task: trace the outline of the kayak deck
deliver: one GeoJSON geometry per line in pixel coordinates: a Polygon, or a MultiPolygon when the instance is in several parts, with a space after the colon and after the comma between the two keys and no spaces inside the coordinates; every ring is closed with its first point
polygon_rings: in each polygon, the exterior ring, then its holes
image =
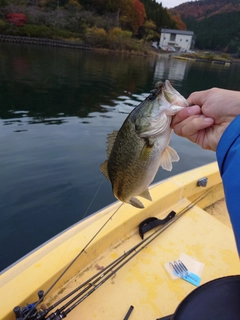
{"type": "Polygon", "coordinates": [[[225,201],[225,198],[222,198],[209,206],[206,208],[204,210],[217,219],[223,223],[227,226],[231,228],[232,227],[231,224],[230,218],[228,213],[225,201]]]}
{"type": "MultiPolygon", "coordinates": [[[[223,191],[216,163],[214,163],[171,178],[159,184],[152,187],[150,192],[154,202],[144,201],[145,209],[137,209],[125,204],[121,206],[118,202],[90,217],[64,232],[34,252],[0,275],[0,299],[5,302],[3,313],[3,320],[13,319],[12,308],[17,305],[23,306],[37,300],[37,293],[39,289],[47,290],[60,274],[95,235],[98,230],[109,220],[105,227],[83,252],[43,301],[43,308],[48,307],[89,279],[103,268],[125,253],[131,248],[142,241],[138,232],[138,224],[149,217],[165,218],[173,210],[178,213],[192,205],[186,213],[124,265],[90,295],[68,314],[67,319],[123,319],[131,305],[135,308],[130,316],[130,320],[143,319],[156,319],[173,313],[178,305],[195,287],[189,283],[181,279],[172,280],[163,265],[167,262],[178,259],[182,252],[205,264],[202,276],[201,284],[216,278],[239,273],[240,265],[232,229],[229,224],[219,220],[219,206],[223,207],[223,191]],[[208,177],[208,184],[206,188],[196,187],[196,181],[204,176],[208,177]],[[193,206],[193,202],[202,196],[202,200],[193,206]]],[[[154,231],[150,231],[144,236],[146,237],[154,231]]]]}
{"type": "MultiPolygon", "coordinates": [[[[229,223],[224,224],[214,218],[218,216],[220,207],[225,205],[223,197],[207,207],[207,212],[197,205],[192,208],[180,219],[145,248],[95,291],[75,309],[71,313],[70,319],[79,319],[80,315],[83,319],[123,319],[130,306],[135,307],[129,319],[154,319],[174,313],[177,306],[183,298],[196,287],[180,279],[172,280],[163,265],[167,262],[178,259],[181,253],[183,252],[205,264],[201,284],[216,278],[227,275],[239,273],[239,263],[235,248],[235,243],[229,223]],[[212,216],[207,213],[211,209],[212,216]]],[[[50,296],[46,304],[51,304],[58,300],[106,266],[142,240],[137,232],[125,238],[99,256],[70,280],[64,284],[62,288],[50,296]]],[[[186,199],[170,208],[178,213],[192,203],[186,199]]],[[[170,211],[161,212],[158,218],[164,218],[170,211]]],[[[221,185],[213,193],[223,193],[221,185]]],[[[212,194],[207,197],[212,200],[212,194]]],[[[205,202],[210,200],[206,198],[205,202]]]]}

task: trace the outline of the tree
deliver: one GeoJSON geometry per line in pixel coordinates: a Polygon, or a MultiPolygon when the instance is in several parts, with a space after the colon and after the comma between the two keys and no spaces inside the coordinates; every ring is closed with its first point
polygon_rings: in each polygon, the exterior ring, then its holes
{"type": "Polygon", "coordinates": [[[7,20],[11,23],[17,26],[23,26],[27,20],[26,16],[24,15],[26,14],[18,13],[8,13],[7,16],[7,20]]]}
{"type": "Polygon", "coordinates": [[[141,27],[143,25],[146,18],[146,15],[144,5],[138,0],[133,0],[131,10],[129,10],[125,16],[126,20],[126,22],[132,30],[134,34],[137,34],[139,27],[141,27]]]}
{"type": "Polygon", "coordinates": [[[142,0],[140,1],[144,4],[148,20],[149,19],[151,19],[156,25],[158,33],[159,32],[162,30],[160,29],[164,27],[176,29],[176,24],[171,18],[166,8],[163,8],[161,3],[158,3],[154,0],[142,0]]]}
{"type": "Polygon", "coordinates": [[[187,19],[186,22],[188,29],[192,30],[196,35],[196,40],[195,47],[200,49],[215,50],[227,50],[232,53],[237,51],[238,44],[235,45],[235,39],[240,38],[240,26],[239,22],[240,16],[240,12],[229,12],[231,13],[217,14],[212,16],[208,18],[198,21],[191,19],[187,19]],[[228,22],[231,21],[231,23],[228,22]],[[221,28],[218,27],[221,26],[221,28]]]}
{"type": "Polygon", "coordinates": [[[140,38],[143,38],[147,40],[148,41],[159,41],[160,34],[155,30],[157,30],[156,25],[152,20],[146,20],[143,26],[139,28],[139,30],[138,34],[140,38]]]}
{"type": "Polygon", "coordinates": [[[138,0],[133,0],[133,8],[135,11],[137,22],[136,22],[138,26],[138,28],[143,25],[146,18],[146,14],[144,5],[143,4],[143,3],[138,0]]]}
{"type": "Polygon", "coordinates": [[[174,15],[170,12],[168,10],[168,13],[171,19],[175,22],[176,26],[177,29],[180,30],[187,30],[186,24],[183,22],[179,14],[174,14],[174,15]]]}

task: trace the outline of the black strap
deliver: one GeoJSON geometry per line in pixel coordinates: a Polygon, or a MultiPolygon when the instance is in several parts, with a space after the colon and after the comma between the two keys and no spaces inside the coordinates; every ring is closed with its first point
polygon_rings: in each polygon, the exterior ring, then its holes
{"type": "Polygon", "coordinates": [[[176,212],[172,211],[163,219],[162,220],[155,217],[151,217],[146,219],[140,223],[139,228],[139,233],[142,239],[144,238],[144,234],[149,231],[161,225],[163,225],[169,221],[176,216],[176,212]]]}

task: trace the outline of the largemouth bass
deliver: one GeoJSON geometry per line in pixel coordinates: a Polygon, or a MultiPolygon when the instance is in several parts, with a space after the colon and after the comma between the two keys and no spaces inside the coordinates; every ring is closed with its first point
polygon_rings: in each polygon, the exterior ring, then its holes
{"type": "Polygon", "coordinates": [[[138,208],[145,208],[140,200],[136,198],[137,195],[152,201],[148,187],[153,180],[160,166],[164,169],[170,171],[172,170],[172,162],[178,161],[179,157],[176,151],[169,146],[172,130],[170,127],[172,116],[183,108],[188,106],[186,99],[177,91],[172,86],[167,79],[165,83],[159,82],[156,84],[155,88],[147,98],[130,112],[119,131],[115,131],[108,135],[107,150],[108,159],[100,166],[100,170],[111,183],[114,196],[121,201],[128,203],[138,208]]]}

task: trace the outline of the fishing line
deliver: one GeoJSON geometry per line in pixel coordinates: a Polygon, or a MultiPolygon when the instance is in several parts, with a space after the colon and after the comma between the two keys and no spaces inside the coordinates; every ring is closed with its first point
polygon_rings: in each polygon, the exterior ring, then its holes
{"type": "MultiPolygon", "coordinates": [[[[69,313],[73,309],[104,283],[110,278],[123,266],[156,238],[185,213],[206,197],[206,195],[212,191],[219,186],[219,184],[210,188],[194,200],[188,205],[184,208],[172,219],[163,226],[160,227],[156,230],[150,235],[130,249],[98,273],[86,281],[67,295],[54,304],[51,308],[51,306],[46,310],[45,315],[51,311],[55,307],[64,301],[82,288],[86,285],[89,287],[83,290],[70,300],[71,301],[64,306],[59,310],[65,314],[69,313]],[[77,299],[90,288],[93,288],[89,291],[82,297],[78,301],[77,299]],[[63,310],[67,307],[73,303],[73,304],[69,309],[64,312],[63,310]],[[96,283],[100,280],[101,280],[97,285],[96,283]],[[125,260],[128,256],[129,258],[125,260]]],[[[121,207],[123,204],[122,202],[120,205],[107,220],[93,237],[89,241],[58,278],[51,286],[42,297],[39,301],[35,303],[35,308],[41,302],[42,302],[44,298],[66,272],[83,252],[84,252],[89,245],[106,225],[113,217],[121,207]]],[[[31,312],[31,309],[23,319],[25,320],[31,312]]]]}
{"type": "MultiPolygon", "coordinates": [[[[107,220],[100,228],[95,234],[84,247],[70,263],[63,271],[59,276],[47,290],[39,300],[35,303],[35,307],[37,307],[44,299],[47,295],[53,288],[57,283],[70,268],[74,263],[82,254],[87,248],[90,244],[102,230],[113,217],[116,214],[123,204],[122,202],[120,205],[107,220]]],[[[86,214],[90,207],[96,197],[96,196],[99,191],[104,179],[103,179],[94,196],[90,204],[85,213],[84,218],[86,215],[86,214]]],[[[31,312],[31,310],[30,310],[23,319],[24,320],[26,320],[29,315],[31,312]]]]}
{"type": "Polygon", "coordinates": [[[146,238],[134,246],[95,275],[90,278],[78,287],[47,309],[46,313],[48,313],[61,303],[85,286],[87,286],[79,293],[75,296],[63,306],[53,314],[58,315],[62,312],[64,312],[64,317],[91,294],[95,291],[104,283],[115,274],[119,270],[129,261],[148,245],[163,232],[171,225],[176,221],[184,214],[192,208],[198,203],[205,198],[207,194],[211,192],[220,185],[219,184],[212,187],[203,194],[198,197],[194,200],[188,205],[184,208],[171,220],[164,225],[160,227],[156,230],[150,235],[146,238]],[[63,310],[70,306],[70,308],[65,311],[63,310]],[[97,284],[98,280],[100,282],[97,284]],[[82,296],[85,292],[86,294],[82,296]]]}
{"type": "Polygon", "coordinates": [[[96,192],[89,205],[82,218],[83,220],[85,218],[88,212],[96,197],[103,183],[104,179],[103,178],[96,192]]]}
{"type": "Polygon", "coordinates": [[[72,261],[68,266],[60,275],[49,288],[45,293],[43,297],[45,297],[51,290],[62,277],[69,269],[73,264],[81,255],[86,249],[90,244],[96,237],[106,225],[113,217],[121,207],[123,204],[122,202],[120,205],[114,212],[101,227],[89,241],[85,246],[72,261]]]}
{"type": "MultiPolygon", "coordinates": [[[[95,238],[105,226],[114,215],[120,208],[122,204],[121,204],[113,214],[103,225],[97,232],[89,241],[85,246],[72,261],[67,267],[54,282],[44,294],[43,298],[47,295],[56,284],[69,269],[80,256],[86,249],[89,245],[95,238]]],[[[86,215],[93,202],[97,195],[102,185],[103,181],[104,180],[102,180],[95,194],[86,211],[83,217],[83,219],[86,215]]]]}

